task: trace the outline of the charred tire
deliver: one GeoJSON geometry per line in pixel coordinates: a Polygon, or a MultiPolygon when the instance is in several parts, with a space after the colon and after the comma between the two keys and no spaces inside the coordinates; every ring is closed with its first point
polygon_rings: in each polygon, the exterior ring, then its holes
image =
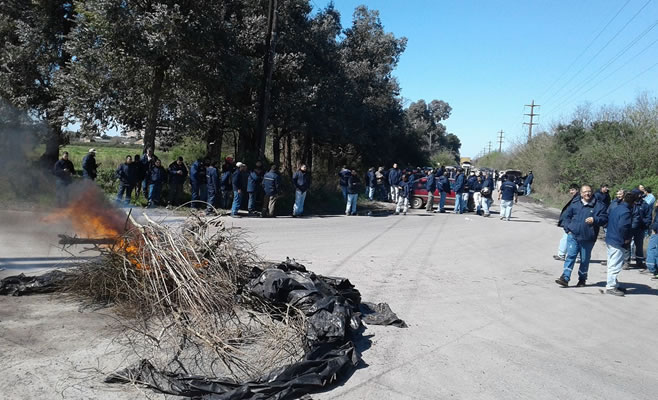
{"type": "Polygon", "coordinates": [[[412,197],[411,208],[415,209],[419,209],[423,207],[423,199],[419,197],[414,197],[413,199],[412,197]]]}

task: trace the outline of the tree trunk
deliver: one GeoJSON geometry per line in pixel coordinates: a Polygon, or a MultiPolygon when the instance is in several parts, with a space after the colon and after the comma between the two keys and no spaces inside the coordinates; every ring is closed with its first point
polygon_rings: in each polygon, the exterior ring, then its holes
{"type": "Polygon", "coordinates": [[[313,158],[313,136],[308,128],[305,132],[304,136],[302,152],[302,162],[306,165],[308,170],[312,170],[313,158]]]}
{"type": "Polygon", "coordinates": [[[277,167],[280,166],[281,157],[280,138],[280,130],[279,132],[278,128],[273,136],[272,144],[273,158],[273,162],[277,167]]]}
{"type": "Polygon", "coordinates": [[[158,121],[158,117],[162,92],[162,87],[165,76],[165,65],[160,64],[155,67],[152,85],[151,89],[150,104],[146,123],[144,139],[144,150],[150,148],[155,149],[155,145],[156,133],[158,121]]]}
{"type": "Polygon", "coordinates": [[[221,156],[223,141],[223,133],[219,124],[220,123],[214,122],[211,126],[206,136],[206,152],[207,156],[212,160],[220,160],[221,156]]]}
{"type": "Polygon", "coordinates": [[[60,126],[56,123],[50,125],[50,131],[46,139],[46,148],[39,161],[44,167],[51,168],[59,158],[59,147],[61,143],[62,130],[60,126]]]}
{"type": "Polygon", "coordinates": [[[292,135],[289,131],[286,135],[285,148],[285,170],[288,175],[288,176],[292,177],[293,171],[294,169],[292,161],[292,135]]]}

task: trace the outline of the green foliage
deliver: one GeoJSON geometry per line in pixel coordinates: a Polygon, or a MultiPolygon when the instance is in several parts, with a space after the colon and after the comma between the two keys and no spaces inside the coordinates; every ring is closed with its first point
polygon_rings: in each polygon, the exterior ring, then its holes
{"type": "Polygon", "coordinates": [[[444,166],[456,165],[459,163],[458,156],[450,151],[444,150],[434,154],[431,158],[432,165],[436,166],[439,163],[444,166]]]}
{"type": "MultiPolygon", "coordinates": [[[[183,158],[186,164],[191,164],[195,161],[200,158],[205,158],[206,154],[206,147],[204,143],[200,142],[196,139],[191,137],[187,137],[178,145],[172,147],[168,153],[169,156],[172,161],[176,160],[179,156],[183,158]]],[[[169,164],[164,165],[165,167],[169,164]]]]}

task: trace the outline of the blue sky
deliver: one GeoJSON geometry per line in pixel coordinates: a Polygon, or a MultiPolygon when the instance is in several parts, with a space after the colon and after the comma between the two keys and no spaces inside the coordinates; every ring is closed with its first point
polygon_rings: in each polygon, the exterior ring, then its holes
{"type": "MultiPolygon", "coordinates": [[[[445,123],[449,131],[458,135],[462,140],[462,156],[475,156],[492,142],[492,148],[497,148],[497,131],[505,131],[504,148],[527,137],[527,127],[523,126],[524,105],[533,100],[542,106],[534,111],[539,114],[540,129],[569,116],[578,105],[591,101],[593,109],[610,104],[622,105],[632,102],[643,90],[658,96],[658,0],[485,1],[395,0],[334,0],[334,5],[341,14],[343,26],[349,26],[354,8],[361,4],[378,11],[385,30],[408,38],[408,45],[394,74],[400,82],[403,97],[410,101],[440,99],[448,102],[453,108],[452,116],[445,123]]],[[[329,1],[313,0],[314,7],[325,7],[329,1]]]]}

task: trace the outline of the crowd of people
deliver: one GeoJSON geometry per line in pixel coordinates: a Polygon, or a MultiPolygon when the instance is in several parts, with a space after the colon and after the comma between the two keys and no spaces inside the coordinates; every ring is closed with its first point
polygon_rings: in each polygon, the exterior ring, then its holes
{"type": "Polygon", "coordinates": [[[623,269],[631,269],[631,262],[635,261],[634,267],[644,272],[652,274],[654,279],[658,279],[658,221],[653,212],[656,201],[651,188],[641,185],[629,191],[622,189],[618,190],[614,200],[610,197],[608,184],[603,184],[595,191],[588,185],[571,184],[569,191],[572,198],[563,208],[558,221],[558,226],[563,227],[564,233],[558,246],[558,254],[553,258],[564,262],[563,273],[555,282],[560,286],[567,287],[575,264],[579,261],[577,288],[586,286],[592,250],[603,227],[607,253],[607,281],[604,293],[623,297],[626,289],[619,285],[618,276],[623,269]],[[646,257],[644,253],[644,245],[646,237],[650,237],[646,257]]]}

